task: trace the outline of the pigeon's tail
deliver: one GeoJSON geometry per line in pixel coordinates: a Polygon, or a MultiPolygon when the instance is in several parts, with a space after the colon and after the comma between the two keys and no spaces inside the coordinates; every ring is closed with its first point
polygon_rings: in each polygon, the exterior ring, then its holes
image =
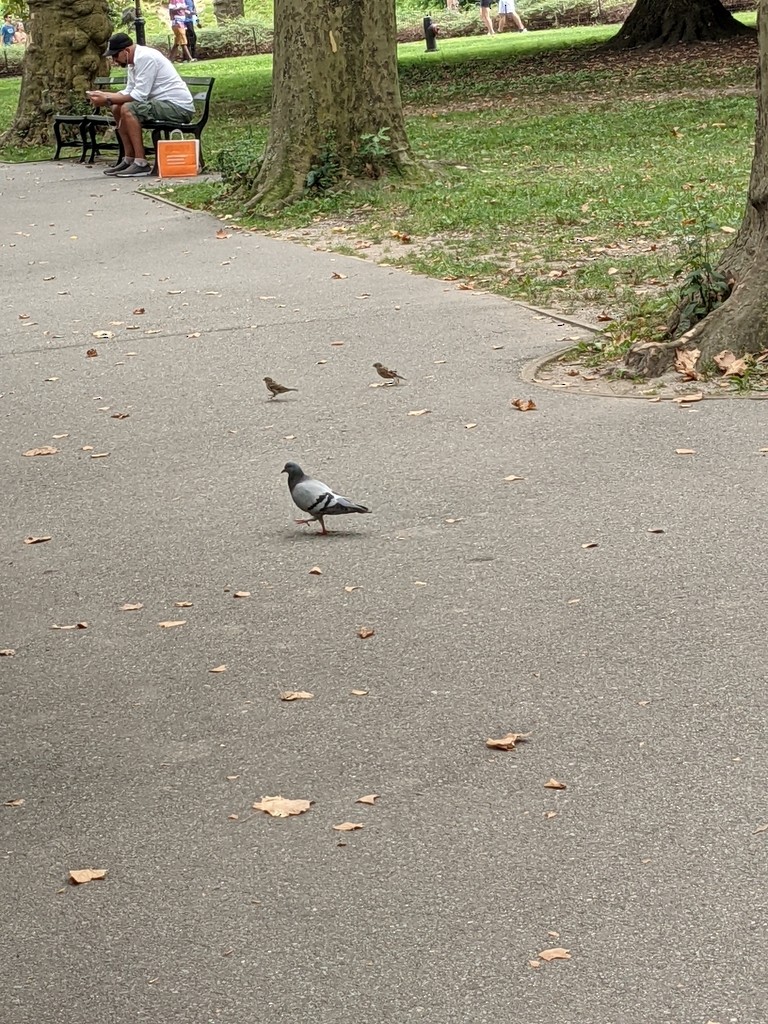
{"type": "Polygon", "coordinates": [[[336,500],[333,504],[324,514],[345,514],[352,513],[371,514],[371,510],[364,506],[352,502],[347,499],[338,496],[336,500]]]}

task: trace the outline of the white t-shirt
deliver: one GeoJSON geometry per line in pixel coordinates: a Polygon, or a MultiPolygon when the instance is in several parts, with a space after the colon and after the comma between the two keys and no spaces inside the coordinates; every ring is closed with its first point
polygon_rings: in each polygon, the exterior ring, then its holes
{"type": "Polygon", "coordinates": [[[194,113],[195,109],[191,93],[168,58],[154,48],[135,45],[133,64],[127,67],[127,85],[122,91],[131,96],[134,101],[139,102],[156,99],[168,101],[187,111],[194,113]]]}

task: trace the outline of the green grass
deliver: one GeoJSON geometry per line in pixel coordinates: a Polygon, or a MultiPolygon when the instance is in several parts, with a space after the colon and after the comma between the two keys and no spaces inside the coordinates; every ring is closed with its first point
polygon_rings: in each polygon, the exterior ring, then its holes
{"type": "MultiPolygon", "coordinates": [[[[743,211],[753,144],[755,43],[751,42],[696,48],[673,56],[601,53],[596,47],[616,30],[606,26],[511,35],[449,39],[436,55],[426,55],[421,43],[400,46],[401,85],[411,142],[422,169],[406,179],[388,179],[303,200],[277,218],[240,218],[240,223],[268,230],[309,229],[307,239],[439,277],[456,278],[482,288],[563,310],[608,308],[616,316],[642,311],[653,319],[658,293],[683,263],[684,237],[712,235],[715,251],[730,239],[719,227],[737,227],[743,211]]],[[[213,111],[204,139],[209,157],[222,149],[244,162],[261,151],[268,129],[271,57],[261,56],[202,62],[198,72],[216,75],[213,111]]],[[[240,206],[221,184],[200,183],[174,187],[174,200],[236,216],[240,206]]],[[[10,121],[18,89],[18,81],[0,81],[0,129],[10,121]]]]}

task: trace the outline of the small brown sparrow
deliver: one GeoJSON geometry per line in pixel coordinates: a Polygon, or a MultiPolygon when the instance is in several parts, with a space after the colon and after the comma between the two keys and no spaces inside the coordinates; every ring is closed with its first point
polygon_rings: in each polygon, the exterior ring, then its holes
{"type": "Polygon", "coordinates": [[[287,393],[287,392],[298,391],[298,388],[287,387],[280,384],[267,375],[263,380],[271,396],[268,400],[272,400],[280,395],[287,393]]]}
{"type": "Polygon", "coordinates": [[[400,380],[405,381],[406,379],[398,374],[395,370],[388,368],[379,362],[373,364],[379,376],[386,380],[394,381],[396,385],[400,380]]]}

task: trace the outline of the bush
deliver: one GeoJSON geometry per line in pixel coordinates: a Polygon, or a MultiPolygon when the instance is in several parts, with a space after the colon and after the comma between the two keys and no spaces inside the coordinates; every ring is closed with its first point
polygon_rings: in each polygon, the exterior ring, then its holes
{"type": "Polygon", "coordinates": [[[20,76],[22,65],[25,52],[25,47],[20,45],[12,45],[5,47],[0,47],[0,76],[20,76]]]}

